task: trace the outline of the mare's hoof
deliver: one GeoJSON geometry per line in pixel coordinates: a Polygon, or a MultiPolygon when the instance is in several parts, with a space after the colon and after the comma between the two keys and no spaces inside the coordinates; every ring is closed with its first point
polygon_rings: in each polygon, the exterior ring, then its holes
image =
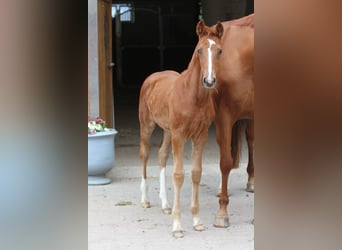
{"type": "Polygon", "coordinates": [[[215,220],[214,225],[216,227],[225,228],[229,227],[229,221],[228,217],[220,216],[215,216],[215,220]]]}
{"type": "Polygon", "coordinates": [[[183,238],[184,236],[183,231],[181,230],[176,230],[178,231],[173,231],[172,234],[174,238],[183,238]]]}
{"type": "Polygon", "coordinates": [[[254,193],[254,184],[247,183],[247,187],[246,190],[247,192],[251,192],[254,193]]]}
{"type": "Polygon", "coordinates": [[[150,202],[141,202],[141,206],[144,208],[150,208],[151,207],[150,202]]]}
{"type": "Polygon", "coordinates": [[[163,214],[167,214],[167,215],[172,213],[172,212],[171,208],[163,208],[162,210],[163,214]]]}
{"type": "Polygon", "coordinates": [[[193,226],[193,229],[196,231],[204,231],[205,229],[204,225],[202,224],[197,225],[193,226]]]}

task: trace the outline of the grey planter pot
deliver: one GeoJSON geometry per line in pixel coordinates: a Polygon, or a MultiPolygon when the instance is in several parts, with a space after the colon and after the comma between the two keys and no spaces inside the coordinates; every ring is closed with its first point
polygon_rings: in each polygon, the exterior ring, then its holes
{"type": "Polygon", "coordinates": [[[110,129],[109,131],[102,132],[98,132],[93,135],[88,134],[88,185],[101,185],[108,184],[112,181],[105,175],[114,167],[115,161],[115,136],[118,132],[114,129],[110,129]]]}

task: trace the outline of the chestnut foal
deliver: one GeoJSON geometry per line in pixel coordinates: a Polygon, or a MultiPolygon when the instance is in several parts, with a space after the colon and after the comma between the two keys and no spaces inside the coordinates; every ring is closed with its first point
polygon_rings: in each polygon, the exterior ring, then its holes
{"type": "Polygon", "coordinates": [[[160,196],[164,213],[171,213],[167,197],[165,183],[165,169],[171,143],[172,144],[174,164],[173,176],[174,200],[172,212],[173,220],[173,236],[179,238],[184,236],[180,220],[180,193],[184,178],[183,155],[184,145],[189,138],[192,142],[192,196],[191,209],[193,217],[193,229],[201,232],[204,228],[199,215],[199,187],[202,170],[202,152],[208,136],[208,129],[215,117],[215,110],[213,98],[218,94],[216,86],[217,80],[216,76],[222,53],[221,38],[223,31],[223,26],[219,21],[214,27],[207,27],[202,19],[196,26],[196,30],[199,40],[191,60],[186,70],[180,74],[173,71],[165,71],[154,73],[146,78],[141,88],[139,104],[140,138],[140,157],[142,164],[142,177],[141,186],[142,196],[141,201],[142,207],[150,207],[148,191],[146,168],[150,149],[149,141],[156,124],[162,128],[164,132],[163,139],[158,152],[158,161],[160,168],[160,196]]]}

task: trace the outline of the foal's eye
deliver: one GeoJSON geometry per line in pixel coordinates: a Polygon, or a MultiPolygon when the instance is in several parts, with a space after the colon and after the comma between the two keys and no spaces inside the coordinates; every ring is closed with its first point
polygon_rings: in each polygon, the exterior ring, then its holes
{"type": "Polygon", "coordinates": [[[200,56],[202,53],[202,49],[198,49],[197,52],[200,56]]]}
{"type": "Polygon", "coordinates": [[[223,54],[222,53],[222,49],[219,49],[218,52],[219,55],[223,54]]]}

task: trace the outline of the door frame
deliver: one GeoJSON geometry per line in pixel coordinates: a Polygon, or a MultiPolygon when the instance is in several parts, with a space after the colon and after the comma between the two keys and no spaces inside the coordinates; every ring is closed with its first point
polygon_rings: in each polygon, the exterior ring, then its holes
{"type": "Polygon", "coordinates": [[[98,0],[98,50],[99,82],[99,116],[106,121],[107,128],[108,127],[114,128],[115,125],[114,116],[113,84],[112,73],[114,64],[112,60],[112,0],[98,0]]]}

